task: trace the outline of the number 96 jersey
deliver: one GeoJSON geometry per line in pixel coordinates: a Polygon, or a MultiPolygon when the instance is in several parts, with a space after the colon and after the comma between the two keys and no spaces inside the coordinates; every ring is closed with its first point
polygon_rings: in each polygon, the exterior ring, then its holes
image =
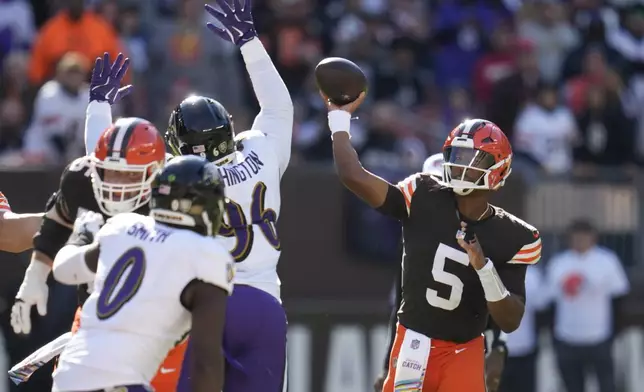
{"type": "Polygon", "coordinates": [[[149,384],[169,350],[188,332],[191,326],[191,313],[181,305],[180,298],[185,287],[196,278],[231,293],[234,263],[228,252],[217,239],[202,236],[192,231],[175,229],[155,222],[152,218],[132,213],[126,213],[110,218],[97,234],[96,239],[101,247],[93,292],[83,306],[79,329],[61,355],[53,380],[58,390],[94,390],[113,385],[149,384]]]}
{"type": "Polygon", "coordinates": [[[239,146],[231,161],[218,167],[219,174],[225,182],[227,199],[224,221],[219,232],[236,263],[235,283],[249,285],[269,293],[278,299],[280,298],[280,282],[276,270],[281,251],[280,241],[275,227],[279,215],[281,203],[280,196],[280,179],[285,169],[284,165],[279,163],[279,158],[262,132],[251,130],[239,134],[235,139],[239,146]]]}

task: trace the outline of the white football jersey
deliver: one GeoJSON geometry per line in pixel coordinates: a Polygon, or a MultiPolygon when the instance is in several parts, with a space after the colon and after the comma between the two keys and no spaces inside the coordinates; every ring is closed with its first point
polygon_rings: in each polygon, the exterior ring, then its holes
{"type": "Polygon", "coordinates": [[[132,213],[126,213],[110,218],[97,234],[95,241],[100,242],[100,253],[93,292],[83,306],[79,330],[73,337],[61,355],[54,377],[54,390],[67,391],[91,390],[123,385],[149,384],[168,352],[191,328],[191,314],[180,303],[181,292],[192,280],[199,279],[232,293],[232,280],[234,272],[234,263],[227,250],[215,238],[202,236],[189,230],[180,230],[155,222],[152,218],[132,213]]]}
{"type": "MultiPolygon", "coordinates": [[[[235,140],[240,142],[241,146],[231,161],[218,167],[218,171],[226,186],[226,195],[228,199],[224,221],[219,233],[236,263],[235,283],[249,285],[265,291],[280,299],[280,281],[276,270],[281,251],[280,240],[275,226],[280,212],[281,202],[280,179],[288,163],[289,156],[284,156],[275,145],[283,145],[260,131],[252,130],[243,132],[236,136],[235,140]]],[[[289,154],[291,145],[287,145],[289,154]]]]}

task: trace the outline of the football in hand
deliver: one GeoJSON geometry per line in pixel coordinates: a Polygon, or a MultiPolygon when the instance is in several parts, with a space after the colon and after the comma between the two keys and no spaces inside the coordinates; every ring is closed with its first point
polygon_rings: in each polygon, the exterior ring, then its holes
{"type": "Polygon", "coordinates": [[[367,90],[367,80],[365,75],[361,69],[354,63],[347,59],[336,57],[330,57],[322,60],[315,68],[315,77],[318,89],[324,93],[332,103],[338,106],[343,106],[357,99],[362,92],[367,90]]]}

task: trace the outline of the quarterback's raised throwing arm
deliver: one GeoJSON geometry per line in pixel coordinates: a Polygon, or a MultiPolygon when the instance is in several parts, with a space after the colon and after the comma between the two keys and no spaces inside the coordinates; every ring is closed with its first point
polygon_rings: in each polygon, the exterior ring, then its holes
{"type": "Polygon", "coordinates": [[[357,100],[341,107],[332,104],[328,98],[321,93],[323,99],[329,111],[328,116],[328,123],[332,134],[334,162],[340,179],[344,186],[372,207],[380,210],[391,216],[401,219],[407,215],[406,207],[409,203],[410,193],[406,193],[402,185],[396,186],[391,184],[382,178],[370,172],[363,167],[355,150],[350,141],[350,123],[352,114],[361,104],[365,97],[364,91],[357,100]]]}
{"type": "Polygon", "coordinates": [[[281,175],[285,171],[290,159],[294,109],[289,92],[263,45],[257,36],[251,12],[251,2],[247,0],[242,6],[238,1],[232,8],[227,2],[221,0],[216,3],[220,6],[221,12],[209,5],[205,6],[206,10],[227,28],[220,28],[211,23],[207,24],[208,28],[223,39],[236,44],[240,49],[257,98],[261,109],[255,119],[251,129],[263,132],[274,145],[278,157],[281,175]]]}

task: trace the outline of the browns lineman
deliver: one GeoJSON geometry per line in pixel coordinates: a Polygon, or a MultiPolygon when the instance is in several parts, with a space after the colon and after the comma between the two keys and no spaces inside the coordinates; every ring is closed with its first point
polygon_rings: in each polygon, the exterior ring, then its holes
{"type": "Polygon", "coordinates": [[[414,390],[425,392],[482,392],[486,390],[484,364],[484,333],[489,317],[506,333],[514,331],[519,326],[524,312],[526,267],[540,260],[541,241],[538,231],[530,225],[488,202],[490,193],[502,187],[511,171],[512,149],[507,137],[494,123],[479,119],[466,120],[451,131],[443,147],[444,162],[442,181],[421,173],[413,175],[396,185],[391,184],[363,168],[350,141],[350,117],[364,99],[364,92],[357,100],[342,107],[335,106],[325,99],[329,109],[329,126],[332,133],[334,158],[339,177],[346,187],[378,211],[402,222],[404,247],[402,286],[403,299],[398,315],[396,337],[390,354],[389,369],[383,391],[414,390]]]}

